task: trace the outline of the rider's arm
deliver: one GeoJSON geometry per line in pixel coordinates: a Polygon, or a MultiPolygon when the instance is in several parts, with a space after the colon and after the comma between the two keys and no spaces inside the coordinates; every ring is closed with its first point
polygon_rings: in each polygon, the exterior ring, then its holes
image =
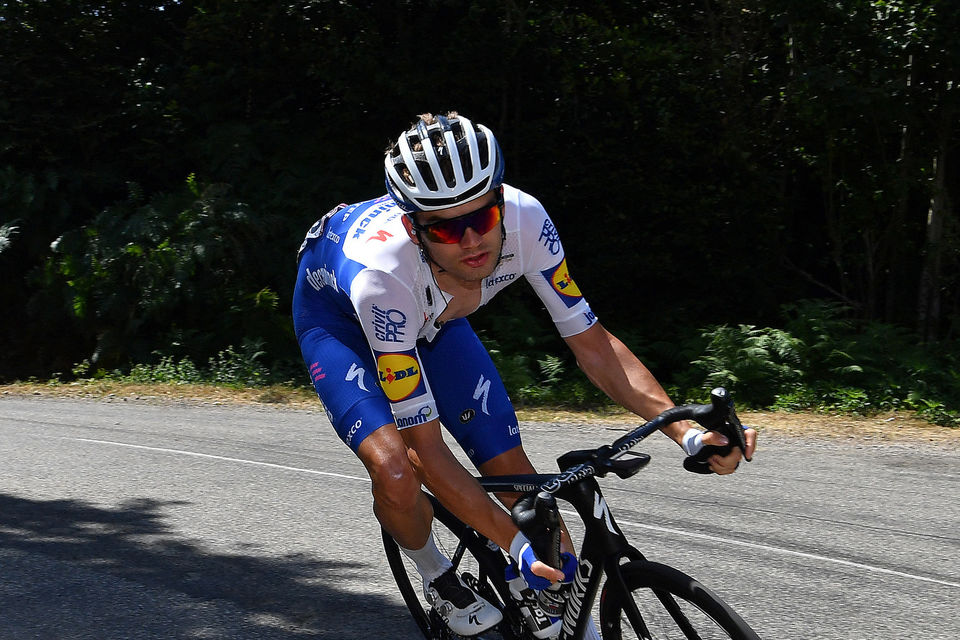
{"type": "MultiPolygon", "coordinates": [[[[439,421],[435,419],[423,424],[401,430],[401,434],[408,449],[408,456],[422,483],[459,519],[468,524],[504,549],[509,550],[518,531],[509,514],[496,504],[453,454],[442,438],[439,421]]],[[[536,574],[554,581],[561,580],[564,573],[537,561],[532,569],[536,574]]]]}
{"type": "MultiPolygon", "coordinates": [[[[674,404],[655,378],[636,356],[618,339],[597,322],[586,331],[564,338],[576,357],[579,366],[595,385],[620,405],[648,420],[674,404]]],[[[710,459],[711,469],[720,474],[730,473],[736,468],[741,456],[739,449],[735,448],[726,457],[714,456],[710,459]]],[[[667,425],[661,429],[669,437],[681,445],[685,434],[694,427],[687,420],[667,425]]],[[[703,444],[726,445],[726,438],[719,433],[711,432],[703,435],[703,444]]],[[[750,429],[747,433],[747,456],[752,457],[756,439],[756,432],[750,429]]]]}
{"type": "MultiPolygon", "coordinates": [[[[617,338],[606,330],[601,323],[597,322],[587,330],[564,339],[575,355],[578,365],[591,381],[595,385],[617,403],[647,420],[651,419],[674,404],[655,378],[636,356],[617,338]]],[[[680,445],[685,432],[692,427],[687,421],[668,424],[661,430],[680,445]]]]}

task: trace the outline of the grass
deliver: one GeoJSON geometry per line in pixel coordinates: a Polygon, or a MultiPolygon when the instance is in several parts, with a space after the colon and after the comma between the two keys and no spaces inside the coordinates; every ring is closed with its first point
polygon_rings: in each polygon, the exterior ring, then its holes
{"type": "MultiPolygon", "coordinates": [[[[17,382],[0,386],[0,397],[21,396],[65,397],[104,401],[171,403],[206,405],[247,405],[322,412],[322,406],[311,388],[289,384],[274,384],[254,388],[223,385],[186,383],[137,383],[126,381],[95,379],[82,379],[74,382],[17,382]]],[[[899,442],[904,443],[934,443],[950,449],[960,449],[960,430],[937,426],[919,418],[911,412],[895,411],[869,416],[827,414],[808,411],[752,411],[740,412],[743,423],[757,427],[763,439],[772,436],[833,439],[861,443],[899,442]]],[[[584,411],[546,406],[518,407],[517,413],[521,421],[584,424],[622,425],[624,429],[637,424],[639,419],[625,410],[613,407],[584,411]]]]}

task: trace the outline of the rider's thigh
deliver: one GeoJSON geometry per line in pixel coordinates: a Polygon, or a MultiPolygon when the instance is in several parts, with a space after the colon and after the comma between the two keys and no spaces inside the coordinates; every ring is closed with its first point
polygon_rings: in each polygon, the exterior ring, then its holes
{"type": "Polygon", "coordinates": [[[465,318],[447,322],[432,342],[423,341],[417,347],[436,400],[441,421],[475,465],[478,466],[521,444],[516,414],[499,374],[489,354],[465,318]]]}
{"type": "Polygon", "coordinates": [[[477,467],[482,475],[487,476],[519,474],[536,473],[536,470],[527,456],[522,446],[518,446],[500,454],[477,467]]]}
{"type": "Polygon", "coordinates": [[[384,425],[393,423],[394,419],[388,400],[377,383],[375,365],[359,324],[329,314],[317,319],[317,325],[302,334],[299,339],[303,357],[319,397],[340,439],[356,453],[363,440],[384,425]]]}
{"type": "MultiPolygon", "coordinates": [[[[522,446],[518,446],[500,454],[477,467],[483,476],[491,476],[521,474],[532,474],[537,472],[526,454],[522,446]]],[[[521,494],[519,493],[507,493],[501,492],[496,494],[499,500],[510,509],[521,494]]]]}

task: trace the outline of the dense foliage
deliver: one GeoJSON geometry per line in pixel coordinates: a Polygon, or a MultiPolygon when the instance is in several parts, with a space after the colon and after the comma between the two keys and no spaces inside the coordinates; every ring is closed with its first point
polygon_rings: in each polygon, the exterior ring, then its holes
{"type": "MultiPolygon", "coordinates": [[[[615,1],[305,0],[284,2],[239,0],[27,0],[0,4],[0,297],[8,303],[0,325],[0,379],[52,375],[86,360],[91,371],[129,370],[135,365],[214,360],[230,348],[251,350],[265,369],[290,377],[300,367],[288,317],[294,253],[306,228],[328,207],[381,194],[380,152],[419,111],[457,109],[494,128],[506,153],[508,181],[538,196],[562,233],[576,278],[605,324],[630,343],[677,393],[725,381],[759,404],[911,407],[935,412],[960,403],[960,226],[958,222],[960,4],[946,0],[716,0],[709,2],[615,1]]],[[[594,398],[585,386],[564,387],[574,368],[549,331],[530,291],[511,291],[475,320],[524,400],[555,399],[559,389],[581,403],[594,398]]]]}

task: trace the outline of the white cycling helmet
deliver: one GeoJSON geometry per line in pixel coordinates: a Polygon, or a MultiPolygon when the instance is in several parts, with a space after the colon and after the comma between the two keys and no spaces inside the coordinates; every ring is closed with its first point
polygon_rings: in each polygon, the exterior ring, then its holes
{"type": "Polygon", "coordinates": [[[504,164],[501,151],[493,133],[485,126],[473,123],[462,115],[436,116],[430,125],[422,119],[399,137],[396,144],[385,154],[386,187],[400,208],[409,213],[448,208],[477,198],[502,184],[504,164]]]}

